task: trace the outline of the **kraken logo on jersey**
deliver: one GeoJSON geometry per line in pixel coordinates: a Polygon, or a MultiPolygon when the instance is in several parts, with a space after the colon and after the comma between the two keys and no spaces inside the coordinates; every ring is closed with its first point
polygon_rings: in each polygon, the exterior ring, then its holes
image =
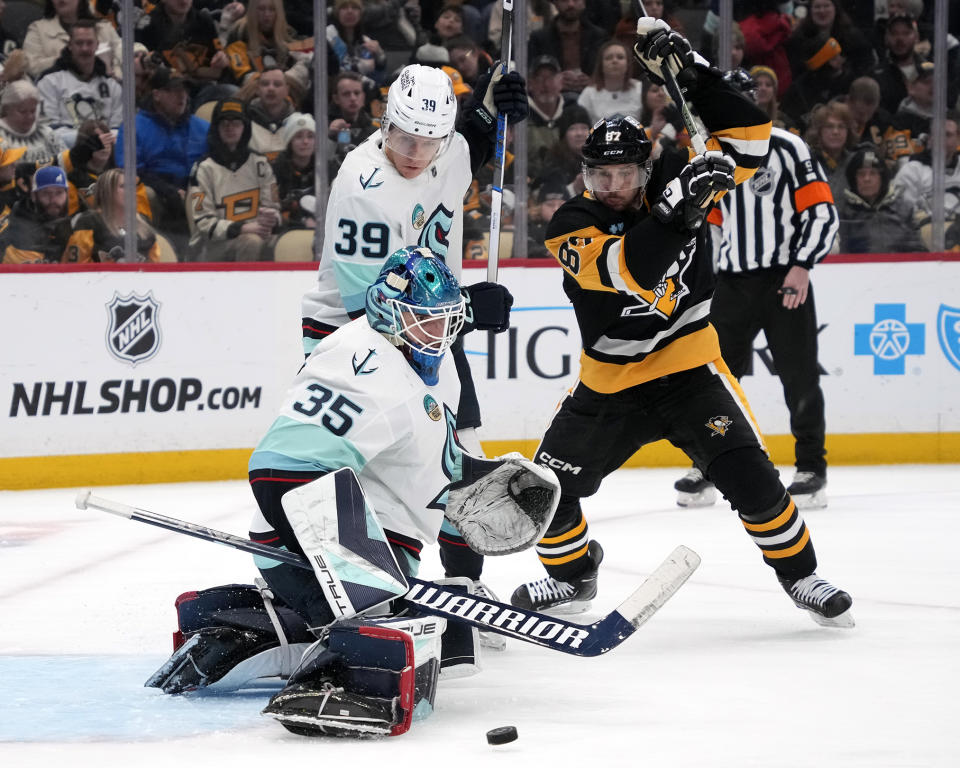
{"type": "Polygon", "coordinates": [[[359,179],[361,185],[364,190],[376,188],[383,184],[382,180],[374,184],[372,182],[374,178],[381,168],[375,167],[367,179],[364,179],[362,173],[360,174],[359,179]]]}
{"type": "MultiPolygon", "coordinates": [[[[456,414],[444,403],[443,410],[446,421],[446,435],[441,468],[445,476],[453,483],[463,478],[463,449],[456,436],[456,414]]],[[[446,485],[441,492],[426,506],[430,509],[445,509],[448,497],[448,488],[446,485]]],[[[424,403],[426,407],[426,398],[424,403]]]]}
{"type": "Polygon", "coordinates": [[[366,365],[377,353],[374,349],[369,349],[367,354],[358,364],[357,359],[358,353],[355,353],[352,359],[352,365],[355,376],[366,375],[374,372],[379,369],[378,367],[372,368],[367,368],[366,365]]]}
{"type": "Polygon", "coordinates": [[[684,274],[692,262],[692,256],[697,244],[694,241],[685,248],[678,259],[667,271],[660,283],[652,290],[642,290],[632,295],[637,303],[624,308],[621,313],[621,317],[631,317],[649,314],[655,314],[666,319],[671,317],[676,310],[681,298],[690,292],[683,279],[684,274]]]}
{"type": "Polygon", "coordinates": [[[752,192],[759,196],[770,196],[775,190],[777,178],[777,174],[769,168],[761,167],[756,172],[748,181],[752,192]]]}
{"type": "Polygon", "coordinates": [[[731,419],[726,416],[721,415],[710,418],[705,424],[705,425],[712,433],[711,437],[716,436],[724,436],[729,428],[733,423],[731,419]]]}
{"type": "Polygon", "coordinates": [[[443,417],[438,402],[429,394],[424,397],[423,405],[426,412],[430,419],[434,421],[438,421],[443,417]]]}
{"type": "Polygon", "coordinates": [[[417,244],[428,248],[441,256],[446,257],[449,246],[448,236],[452,228],[453,222],[453,213],[440,203],[430,216],[425,225],[417,244]]]}

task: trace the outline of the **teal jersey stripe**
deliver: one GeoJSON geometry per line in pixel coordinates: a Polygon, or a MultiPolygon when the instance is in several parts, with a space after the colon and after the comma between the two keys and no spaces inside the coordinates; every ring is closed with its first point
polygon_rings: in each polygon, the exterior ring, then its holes
{"type": "Polygon", "coordinates": [[[333,261],[333,269],[345,310],[349,315],[365,308],[366,290],[377,278],[383,264],[382,260],[377,260],[370,264],[360,264],[348,262],[333,261]]]}
{"type": "Polygon", "coordinates": [[[358,475],[367,462],[362,453],[346,438],[334,435],[322,426],[298,421],[284,416],[279,416],[251,455],[248,467],[249,471],[268,468],[307,471],[317,470],[328,471],[350,466],[358,475]]]}

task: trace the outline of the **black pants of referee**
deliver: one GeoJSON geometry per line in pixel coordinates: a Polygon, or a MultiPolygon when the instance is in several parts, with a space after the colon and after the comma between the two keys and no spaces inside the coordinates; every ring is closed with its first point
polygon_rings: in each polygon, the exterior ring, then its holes
{"type": "Polygon", "coordinates": [[[711,321],[718,333],[722,355],[734,376],[740,379],[749,371],[753,353],[753,343],[761,329],[765,334],[772,359],[781,382],[790,418],[790,428],[795,440],[796,470],[825,475],[826,469],[824,397],[820,386],[817,331],[818,327],[812,283],[805,303],[794,309],[784,309],[779,291],[786,273],[786,269],[736,273],[719,273],[711,307],[711,321]]]}

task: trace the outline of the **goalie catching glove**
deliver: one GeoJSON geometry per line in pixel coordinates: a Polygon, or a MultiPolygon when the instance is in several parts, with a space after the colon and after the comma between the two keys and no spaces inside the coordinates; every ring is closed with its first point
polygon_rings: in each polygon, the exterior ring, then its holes
{"type": "Polygon", "coordinates": [[[473,551],[484,555],[505,555],[528,549],[541,539],[552,521],[560,496],[560,484],[552,470],[535,464],[514,452],[489,461],[478,461],[482,475],[471,483],[450,487],[445,516],[452,523],[473,551]]]}
{"type": "Polygon", "coordinates": [[[706,216],[716,193],[735,189],[734,171],[736,167],[734,161],[722,152],[711,150],[696,156],[682,169],[679,175],[668,183],[653,209],[653,213],[662,223],[675,225],[678,229],[696,230],[706,216]]]}
{"type": "Polygon", "coordinates": [[[465,301],[465,319],[462,334],[473,330],[492,331],[499,334],[509,328],[510,312],[514,300],[508,289],[500,284],[491,282],[482,282],[460,288],[465,301]]]}

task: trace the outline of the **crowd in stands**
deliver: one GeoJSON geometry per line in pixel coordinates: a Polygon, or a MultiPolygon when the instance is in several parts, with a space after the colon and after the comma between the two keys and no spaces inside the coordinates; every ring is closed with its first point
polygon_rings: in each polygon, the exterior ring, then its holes
{"type": "MultiPolygon", "coordinates": [[[[61,262],[270,260],[278,257],[278,243],[287,231],[315,228],[314,163],[320,156],[332,180],[349,151],[378,131],[387,89],[400,68],[411,61],[442,68],[451,77],[458,99],[468,99],[477,80],[500,54],[501,3],[491,0],[331,0],[326,19],[328,125],[317,126],[313,101],[313,0],[135,0],[134,87],[124,89],[118,0],[11,0],[0,4],[0,253],[3,263],[61,262]],[[136,98],[137,254],[124,253],[123,96],[136,98]]],[[[933,210],[930,121],[945,123],[947,249],[960,249],[960,170],[957,110],[960,84],[960,14],[951,10],[946,54],[948,113],[933,115],[933,3],[916,0],[865,2],[846,0],[748,0],[733,3],[732,64],[752,74],[758,102],[777,125],[803,137],[826,172],[842,220],[837,250],[844,252],[927,250],[933,210]]],[[[593,122],[616,113],[639,117],[657,152],[685,152],[689,143],[678,111],[662,88],[639,76],[631,49],[639,4],[626,0],[528,0],[526,53],[530,116],[521,129],[527,131],[528,243],[513,245],[514,256],[543,256],[542,229],[560,203],[584,190],[579,152],[593,122]]],[[[717,2],[646,0],[645,11],[674,25],[710,62],[717,62],[721,38],[717,2]]],[[[481,169],[465,200],[465,257],[484,257],[493,167],[481,169]]],[[[517,215],[508,190],[504,224],[517,215]]],[[[506,179],[513,184],[513,156],[507,148],[506,179]]]]}

